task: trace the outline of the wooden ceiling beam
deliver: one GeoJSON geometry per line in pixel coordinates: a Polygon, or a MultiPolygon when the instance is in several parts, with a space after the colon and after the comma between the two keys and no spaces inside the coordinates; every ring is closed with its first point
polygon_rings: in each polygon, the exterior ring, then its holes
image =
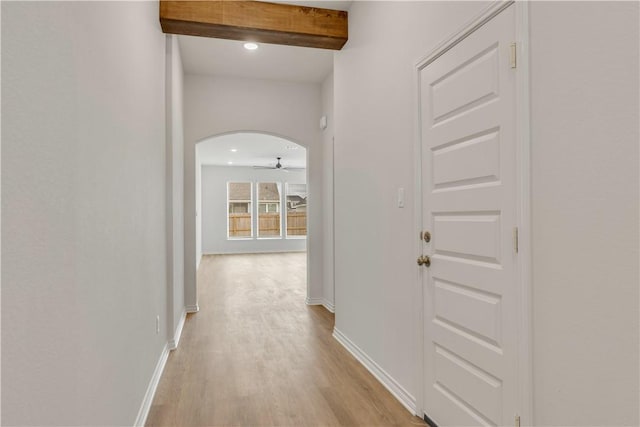
{"type": "Polygon", "coordinates": [[[256,1],[230,0],[160,0],[160,23],[164,33],[207,37],[287,45],[340,50],[348,39],[348,13],[344,11],[316,8],[294,5],[256,1]]]}

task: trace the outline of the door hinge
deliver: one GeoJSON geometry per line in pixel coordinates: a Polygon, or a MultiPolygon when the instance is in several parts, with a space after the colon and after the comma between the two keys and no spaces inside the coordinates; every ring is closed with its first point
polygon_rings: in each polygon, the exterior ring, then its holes
{"type": "Polygon", "coordinates": [[[515,253],[518,253],[519,249],[519,232],[518,227],[514,227],[513,230],[513,241],[515,253]]]}
{"type": "Polygon", "coordinates": [[[518,43],[514,42],[510,44],[510,65],[512,69],[518,68],[517,67],[517,44],[518,43]]]}
{"type": "Polygon", "coordinates": [[[521,416],[517,415],[515,417],[515,427],[520,427],[520,417],[521,416]]]}

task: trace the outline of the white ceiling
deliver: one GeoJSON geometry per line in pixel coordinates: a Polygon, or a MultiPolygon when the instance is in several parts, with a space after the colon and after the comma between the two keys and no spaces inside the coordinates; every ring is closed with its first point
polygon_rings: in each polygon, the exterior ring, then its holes
{"type": "MultiPolygon", "coordinates": [[[[267,44],[261,43],[258,50],[250,51],[243,48],[244,42],[240,41],[188,36],[178,36],[184,69],[186,74],[215,75],[231,77],[250,78],[312,83],[322,83],[331,72],[333,67],[333,50],[267,44]]],[[[347,11],[353,1],[287,1],[276,2],[347,11]]]]}
{"type": "Polygon", "coordinates": [[[188,36],[179,36],[179,42],[184,69],[186,74],[216,75],[230,77],[263,79],[309,83],[322,83],[332,70],[333,64],[333,51],[329,50],[259,43],[259,48],[254,51],[249,51],[243,48],[244,42],[240,41],[188,36]]]}
{"type": "Polygon", "coordinates": [[[232,162],[232,166],[275,166],[277,157],[282,157],[281,164],[285,167],[306,168],[306,149],[288,140],[274,136],[254,133],[237,133],[215,137],[197,144],[198,155],[202,164],[229,166],[227,162],[232,162]],[[230,150],[237,149],[236,153],[230,150]]]}

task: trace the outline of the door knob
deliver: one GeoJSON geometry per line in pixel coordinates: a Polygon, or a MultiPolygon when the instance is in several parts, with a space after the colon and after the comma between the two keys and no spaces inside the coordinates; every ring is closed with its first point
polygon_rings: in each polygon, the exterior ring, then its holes
{"type": "Polygon", "coordinates": [[[430,258],[429,256],[420,256],[417,260],[418,265],[420,266],[425,265],[423,266],[429,267],[431,263],[430,258]]]}

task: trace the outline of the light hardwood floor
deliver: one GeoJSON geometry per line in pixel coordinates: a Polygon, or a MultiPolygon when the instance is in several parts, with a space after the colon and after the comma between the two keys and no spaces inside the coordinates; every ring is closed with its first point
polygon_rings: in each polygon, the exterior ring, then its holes
{"type": "Polygon", "coordinates": [[[148,426],[398,426],[427,425],[412,415],[361,365],[331,336],[335,317],[323,307],[305,305],[306,287],[306,255],[302,253],[282,254],[205,256],[198,271],[199,313],[188,315],[178,349],[170,355],[147,421],[148,426]]]}

